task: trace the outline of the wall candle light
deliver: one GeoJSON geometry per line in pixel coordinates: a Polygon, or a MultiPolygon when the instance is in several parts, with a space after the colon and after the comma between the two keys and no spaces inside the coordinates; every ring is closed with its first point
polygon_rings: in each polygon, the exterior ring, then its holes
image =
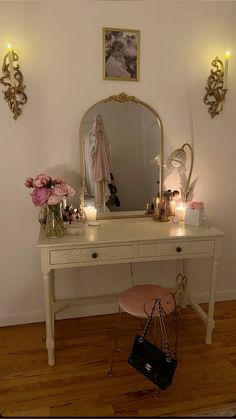
{"type": "Polygon", "coordinates": [[[23,83],[23,76],[18,63],[15,64],[13,63],[19,60],[18,56],[12,48],[9,43],[7,47],[7,52],[3,60],[2,71],[3,75],[0,79],[0,83],[7,87],[3,92],[4,98],[8,104],[11,111],[15,120],[22,114],[22,107],[27,101],[27,96],[24,91],[26,86],[23,83]]]}
{"type": "Polygon", "coordinates": [[[12,86],[15,86],[14,74],[13,59],[13,52],[12,48],[10,44],[7,45],[8,55],[9,66],[10,78],[12,86]]]}
{"type": "Polygon", "coordinates": [[[213,119],[218,114],[223,110],[223,106],[225,99],[226,94],[228,90],[227,87],[228,69],[230,52],[228,50],[225,55],[225,66],[223,63],[216,55],[215,59],[212,62],[213,69],[211,70],[210,75],[207,80],[206,93],[204,96],[203,100],[206,105],[209,106],[208,111],[213,119]]]}
{"type": "Polygon", "coordinates": [[[227,51],[225,55],[225,62],[224,77],[224,88],[227,89],[228,74],[228,70],[229,62],[230,51],[227,51]]]}

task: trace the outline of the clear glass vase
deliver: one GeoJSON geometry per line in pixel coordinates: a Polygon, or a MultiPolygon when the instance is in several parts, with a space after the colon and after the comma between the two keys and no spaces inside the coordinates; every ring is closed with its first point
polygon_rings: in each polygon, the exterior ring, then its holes
{"type": "Polygon", "coordinates": [[[41,207],[38,217],[38,220],[41,225],[45,227],[47,218],[47,206],[46,204],[41,207]]]}
{"type": "Polygon", "coordinates": [[[62,205],[59,204],[55,205],[48,205],[47,211],[46,230],[46,235],[53,238],[54,237],[59,238],[65,236],[65,232],[64,223],[62,217],[61,206],[62,205]]]}

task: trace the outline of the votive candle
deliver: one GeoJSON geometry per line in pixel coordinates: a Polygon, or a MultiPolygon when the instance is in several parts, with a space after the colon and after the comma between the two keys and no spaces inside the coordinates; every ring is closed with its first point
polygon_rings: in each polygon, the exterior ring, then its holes
{"type": "Polygon", "coordinates": [[[97,209],[94,207],[87,206],[89,207],[84,207],[84,211],[85,213],[86,219],[88,222],[92,221],[96,221],[97,209]]]}
{"type": "Polygon", "coordinates": [[[177,207],[176,205],[175,216],[179,221],[184,220],[185,216],[186,208],[185,204],[181,203],[180,205],[179,203],[177,207]]]}

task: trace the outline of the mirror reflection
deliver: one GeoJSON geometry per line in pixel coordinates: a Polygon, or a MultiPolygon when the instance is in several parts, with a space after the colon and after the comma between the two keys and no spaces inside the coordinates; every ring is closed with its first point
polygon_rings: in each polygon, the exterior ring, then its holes
{"type": "Polygon", "coordinates": [[[139,102],[111,100],[99,102],[87,111],[81,122],[81,149],[82,153],[81,168],[83,182],[84,206],[90,205],[96,207],[98,214],[127,211],[145,211],[147,203],[151,204],[153,200],[158,194],[161,181],[160,170],[155,157],[162,154],[162,136],[160,120],[155,112],[139,102]]]}

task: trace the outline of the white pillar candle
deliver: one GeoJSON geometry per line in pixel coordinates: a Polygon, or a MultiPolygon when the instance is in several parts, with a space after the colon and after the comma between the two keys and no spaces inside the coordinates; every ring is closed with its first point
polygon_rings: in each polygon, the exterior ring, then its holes
{"type": "Polygon", "coordinates": [[[87,206],[89,207],[84,207],[84,211],[85,213],[86,219],[88,222],[92,221],[96,221],[96,219],[97,209],[93,207],[91,207],[87,206]]]}
{"type": "Polygon", "coordinates": [[[10,44],[9,43],[7,47],[8,53],[9,66],[10,78],[12,86],[15,86],[14,72],[13,61],[13,50],[10,44]]]}
{"type": "Polygon", "coordinates": [[[230,51],[227,51],[225,55],[225,59],[224,74],[224,89],[227,89],[228,73],[228,69],[229,61],[230,51]]]}
{"type": "Polygon", "coordinates": [[[156,208],[159,208],[160,201],[160,197],[156,197],[156,198],[155,202],[156,208]]]}

